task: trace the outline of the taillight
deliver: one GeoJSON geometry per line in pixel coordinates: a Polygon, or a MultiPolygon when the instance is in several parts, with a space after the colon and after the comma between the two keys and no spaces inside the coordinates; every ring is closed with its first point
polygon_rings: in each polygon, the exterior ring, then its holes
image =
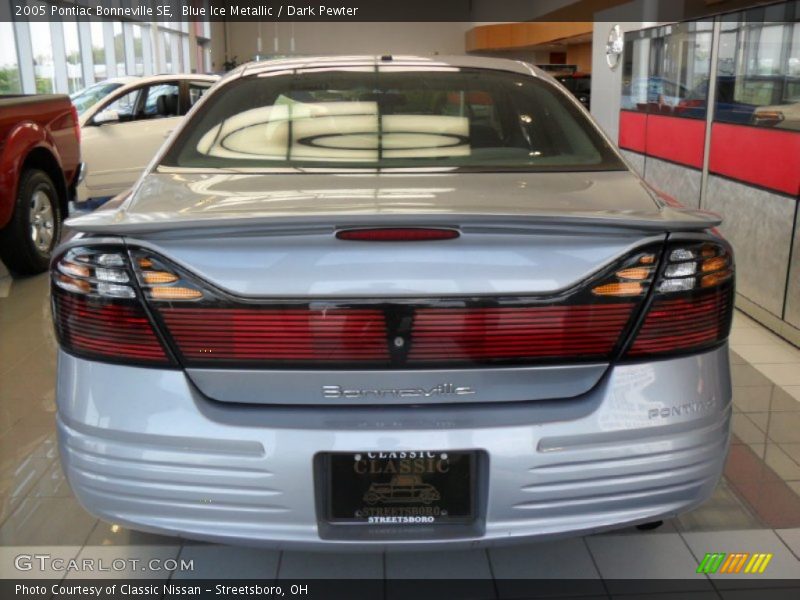
{"type": "Polygon", "coordinates": [[[81,138],[81,133],[79,121],[79,116],[76,108],[74,104],[71,107],[71,111],[73,122],[73,128],[75,136],[77,140],[78,144],[80,144],[81,138]]]}
{"type": "Polygon", "coordinates": [[[212,294],[196,283],[185,275],[180,274],[176,268],[166,263],[163,259],[143,250],[134,250],[131,254],[138,282],[147,300],[185,302],[213,298],[212,294]]]}
{"type": "Polygon", "coordinates": [[[581,284],[548,296],[466,297],[396,301],[389,299],[321,300],[309,299],[241,299],[211,286],[187,270],[148,250],[105,245],[70,248],[56,260],[52,271],[54,320],[59,340],[65,350],[82,357],[117,362],[165,366],[236,366],[244,368],[342,366],[382,368],[428,368],[486,364],[534,364],[557,361],[611,361],[620,356],[636,360],[705,351],[723,342],[729,334],[733,305],[734,263],[730,248],[725,242],[708,240],[668,243],[667,248],[654,244],[638,249],[581,284]]]}
{"type": "Polygon", "coordinates": [[[724,341],[729,334],[734,302],[734,263],[730,248],[724,242],[673,243],[668,246],[663,265],[653,291],[653,297],[645,316],[626,355],[633,358],[697,352],[714,346],[724,341]]]}
{"type": "Polygon", "coordinates": [[[307,302],[286,305],[271,303],[248,304],[228,297],[158,256],[145,250],[132,250],[131,255],[138,282],[146,298],[165,325],[185,365],[232,363],[257,365],[278,364],[303,365],[341,363],[387,363],[390,359],[384,312],[379,308],[313,306],[307,302]]]}
{"type": "Polygon", "coordinates": [[[187,367],[235,366],[245,368],[340,366],[367,368],[431,368],[442,366],[489,364],[525,364],[560,361],[612,360],[654,283],[660,246],[650,245],[615,263],[592,278],[592,282],[546,296],[522,296],[514,298],[454,298],[395,301],[388,299],[325,300],[305,299],[241,299],[214,288],[184,268],[146,249],[131,249],[131,259],[142,294],[174,348],[181,363],[187,367]]]}
{"type": "Polygon", "coordinates": [[[114,246],[71,248],[55,261],[52,271],[52,290],[54,323],[59,342],[65,350],[79,356],[117,362],[156,365],[171,365],[170,361],[142,305],[125,250],[114,246]]]}
{"type": "Polygon", "coordinates": [[[593,295],[604,297],[616,297],[620,298],[643,297],[649,290],[654,278],[657,259],[655,254],[647,252],[638,254],[632,257],[610,276],[594,284],[591,289],[593,295]]]}

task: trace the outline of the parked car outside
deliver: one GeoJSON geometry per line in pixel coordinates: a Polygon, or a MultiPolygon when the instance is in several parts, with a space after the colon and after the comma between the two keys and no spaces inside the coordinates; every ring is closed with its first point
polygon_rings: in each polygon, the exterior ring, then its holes
{"type": "Polygon", "coordinates": [[[138,78],[120,87],[85,111],[79,118],[83,135],[82,150],[88,173],[78,191],[78,202],[105,200],[130,188],[171,132],[179,123],[191,107],[219,78],[213,75],[193,74],[173,74],[138,78]]]}
{"type": "MultiPolygon", "coordinates": [[[[746,124],[752,124],[755,106],[736,99],[736,77],[721,75],[716,79],[715,120],[729,123],[746,124]]],[[[676,116],[705,119],[709,100],[709,80],[705,80],[698,85],[684,98],[680,101],[675,111],[676,116]]]]}
{"type": "Polygon", "coordinates": [[[126,76],[107,79],[89,86],[70,94],[70,98],[77,109],[78,115],[82,115],[87,110],[114,91],[127,84],[137,81],[139,77],[131,76],[126,76]]]}
{"type": "Polygon", "coordinates": [[[621,107],[627,110],[642,110],[646,109],[650,112],[658,114],[671,114],[678,109],[682,100],[690,96],[690,91],[682,84],[657,76],[653,76],[645,78],[635,78],[630,82],[623,82],[623,89],[621,107]]]}
{"type": "Polygon", "coordinates": [[[800,131],[800,100],[796,102],[770,106],[761,106],[755,109],[753,116],[753,123],[757,125],[792,131],[800,131]]]}
{"type": "Polygon", "coordinates": [[[579,72],[574,73],[555,75],[555,78],[563,85],[589,110],[591,107],[591,74],[579,72]]]}
{"type": "Polygon", "coordinates": [[[247,65],[230,74],[202,99],[123,201],[68,222],[79,234],[60,248],[52,266],[53,313],[60,347],[57,392],[60,457],[73,492],[90,513],[126,526],[198,539],[287,547],[330,548],[477,546],[598,531],[671,517],[700,504],[714,491],[725,462],[732,411],[727,341],[733,308],[734,266],[731,248],[715,231],[721,219],[708,212],[671,207],[628,168],[615,147],[566,89],[525,63],[477,57],[347,57],[287,59],[247,65]],[[391,486],[409,489],[416,491],[398,503],[386,502],[391,486]]]}
{"type": "Polygon", "coordinates": [[[21,274],[39,273],[47,269],[52,251],[59,240],[62,222],[67,214],[68,201],[72,197],[81,172],[78,119],[76,112],[66,95],[2,95],[0,99],[0,257],[9,269],[21,274]]]}

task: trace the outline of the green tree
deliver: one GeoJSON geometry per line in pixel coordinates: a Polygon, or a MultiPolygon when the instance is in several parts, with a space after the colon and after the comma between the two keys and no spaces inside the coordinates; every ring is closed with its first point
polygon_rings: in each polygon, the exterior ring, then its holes
{"type": "Polygon", "coordinates": [[[14,66],[4,66],[0,68],[0,93],[17,93],[21,91],[21,87],[19,74],[19,70],[14,66]]]}

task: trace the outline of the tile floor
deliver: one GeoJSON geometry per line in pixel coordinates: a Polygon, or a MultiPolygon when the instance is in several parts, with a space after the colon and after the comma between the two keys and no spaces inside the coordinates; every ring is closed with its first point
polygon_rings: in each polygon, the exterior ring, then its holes
{"type": "Polygon", "coordinates": [[[21,576],[11,566],[13,556],[33,549],[63,557],[126,558],[181,558],[194,561],[194,571],[174,572],[172,578],[211,577],[295,578],[354,577],[389,579],[381,592],[384,598],[403,597],[403,590],[390,580],[414,572],[417,576],[475,578],[472,595],[479,598],[521,598],[546,595],[547,589],[526,590],[526,578],[569,579],[571,587],[550,592],[585,597],[615,597],[621,594],[647,594],[654,591],[678,598],[735,598],[744,580],[719,577],[693,576],[699,559],[708,551],[771,552],[776,556],[757,585],[766,587],[771,580],[796,579],[800,588],[800,350],[785,342],[739,312],[735,317],[731,345],[735,411],[731,452],[724,478],[708,503],[647,533],[632,529],[583,538],[487,550],[429,553],[320,554],[270,551],[185,542],[179,539],[131,531],[90,517],[73,498],[60,469],[54,435],[54,395],[55,343],[50,321],[46,276],[9,280],[5,278],[0,297],[0,579],[21,576]],[[672,579],[675,583],[654,589],[648,578],[672,579]]]}

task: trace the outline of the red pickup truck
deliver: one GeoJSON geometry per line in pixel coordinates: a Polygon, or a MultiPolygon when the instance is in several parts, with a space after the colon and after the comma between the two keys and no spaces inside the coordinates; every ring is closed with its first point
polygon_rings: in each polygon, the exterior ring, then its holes
{"type": "Polygon", "coordinates": [[[80,159],[80,132],[77,113],[67,95],[2,95],[0,99],[0,257],[9,269],[20,274],[39,273],[47,268],[52,250],[58,241],[61,231],[61,225],[68,212],[68,203],[82,175],[83,168],[80,159]]]}

